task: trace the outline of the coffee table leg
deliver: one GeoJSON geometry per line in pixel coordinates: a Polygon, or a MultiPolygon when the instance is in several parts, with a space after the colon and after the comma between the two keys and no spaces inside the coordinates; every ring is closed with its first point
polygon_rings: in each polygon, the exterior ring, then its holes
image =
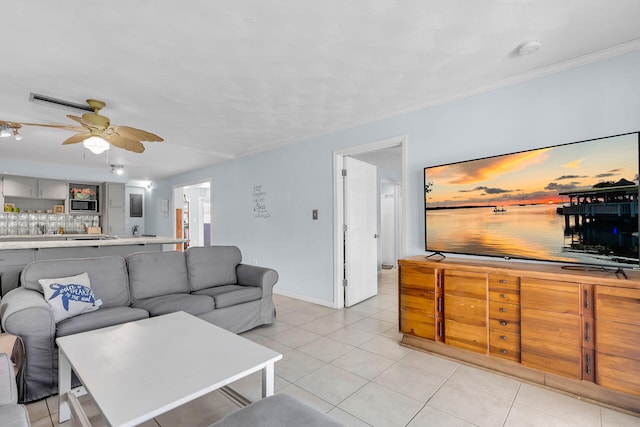
{"type": "Polygon", "coordinates": [[[274,394],[274,363],[268,363],[262,370],[262,396],[263,398],[271,396],[274,394]]]}
{"type": "Polygon", "coordinates": [[[67,394],[71,389],[71,365],[65,354],[59,349],[58,380],[58,384],[59,388],[58,392],[59,404],[59,424],[69,420],[71,415],[70,412],[70,408],[67,399],[67,394]]]}

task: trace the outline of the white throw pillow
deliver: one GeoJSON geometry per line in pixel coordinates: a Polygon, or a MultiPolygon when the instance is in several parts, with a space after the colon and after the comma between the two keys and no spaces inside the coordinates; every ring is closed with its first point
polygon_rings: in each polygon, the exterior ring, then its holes
{"type": "Polygon", "coordinates": [[[101,302],[96,300],[90,285],[89,275],[85,272],[75,276],[62,278],[48,279],[39,279],[39,282],[43,289],[45,300],[49,303],[53,310],[54,314],[54,319],[56,323],[60,321],[80,314],[97,310],[101,302]]]}

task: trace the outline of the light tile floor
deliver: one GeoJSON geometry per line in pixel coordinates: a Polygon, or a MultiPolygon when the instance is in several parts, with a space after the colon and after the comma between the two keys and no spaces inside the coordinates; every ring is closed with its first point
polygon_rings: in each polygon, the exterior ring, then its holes
{"type": "MultiPolygon", "coordinates": [[[[400,346],[398,329],[397,270],[383,270],[379,280],[379,292],[377,296],[348,309],[336,310],[274,294],[278,317],[273,325],[257,328],[241,335],[284,354],[283,359],[276,363],[276,393],[287,393],[295,396],[350,426],[410,426],[451,427],[488,426],[519,427],[523,426],[610,427],[640,426],[639,418],[507,377],[469,366],[444,358],[400,346]]],[[[205,426],[238,408],[235,404],[218,391],[144,424],[145,427],[205,426]]],[[[57,397],[28,405],[33,426],[57,426],[57,397]]],[[[236,390],[253,401],[260,398],[260,374],[256,373],[231,385],[236,390]]],[[[97,410],[90,403],[85,404],[93,422],[101,426],[97,410]]]]}

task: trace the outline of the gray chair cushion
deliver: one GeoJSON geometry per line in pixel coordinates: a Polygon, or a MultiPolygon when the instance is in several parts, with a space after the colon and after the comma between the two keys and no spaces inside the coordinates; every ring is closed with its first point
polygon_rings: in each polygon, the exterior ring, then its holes
{"type": "Polygon", "coordinates": [[[21,274],[21,282],[23,287],[42,293],[42,288],[38,280],[42,279],[67,277],[76,275],[84,272],[88,273],[92,289],[96,298],[102,299],[103,308],[107,307],[129,305],[130,301],[129,284],[126,265],[124,259],[118,255],[92,258],[36,261],[29,263],[23,270],[21,274]]]}
{"type": "Polygon", "coordinates": [[[189,285],[192,291],[198,291],[203,289],[221,285],[237,284],[236,266],[242,261],[241,251],[235,246],[207,246],[205,247],[191,247],[187,249],[186,254],[189,278],[189,285]]]}
{"type": "Polygon", "coordinates": [[[126,257],[126,262],[128,267],[131,292],[133,300],[137,300],[171,294],[184,293],[189,293],[187,269],[184,252],[168,251],[167,252],[145,253],[138,253],[132,254],[126,257]]]}
{"type": "Polygon", "coordinates": [[[193,293],[199,295],[208,295],[213,297],[215,301],[215,308],[217,309],[232,306],[243,303],[258,300],[262,298],[262,288],[251,286],[229,285],[223,285],[201,290],[193,293]]]}
{"type": "Polygon", "coordinates": [[[9,405],[0,407],[0,426],[21,427],[30,427],[30,422],[27,410],[25,406],[20,404],[13,404],[9,405]]]}
{"type": "Polygon", "coordinates": [[[152,316],[156,316],[175,312],[179,311],[183,311],[196,316],[214,310],[214,301],[212,297],[205,295],[183,294],[173,294],[139,300],[134,303],[134,307],[140,308],[148,311],[152,316]]]}
{"type": "Polygon", "coordinates": [[[283,394],[279,394],[260,400],[225,417],[209,427],[289,427],[293,426],[316,427],[344,427],[344,424],[297,399],[289,395],[283,394]]]}
{"type": "Polygon", "coordinates": [[[60,337],[96,329],[148,318],[149,314],[146,310],[129,307],[118,307],[104,308],[102,307],[95,311],[79,315],[62,321],[56,324],[56,337],[60,337]]]}
{"type": "MultiPolygon", "coordinates": [[[[8,355],[4,353],[0,353],[0,406],[17,403],[18,401],[17,388],[14,369],[13,365],[10,360],[8,355]]],[[[1,421],[0,419],[0,425],[3,425],[1,421]]]]}

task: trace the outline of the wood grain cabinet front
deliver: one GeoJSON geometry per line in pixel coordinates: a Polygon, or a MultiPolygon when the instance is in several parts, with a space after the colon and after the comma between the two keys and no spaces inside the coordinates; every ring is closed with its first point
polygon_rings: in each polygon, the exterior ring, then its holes
{"type": "Polygon", "coordinates": [[[512,276],[503,276],[489,275],[489,352],[491,355],[519,362],[520,358],[520,278],[512,276]]]}
{"type": "Polygon", "coordinates": [[[487,275],[483,273],[449,270],[445,270],[443,276],[444,314],[444,340],[446,344],[485,354],[488,350],[487,303],[487,275]]]}
{"type": "Polygon", "coordinates": [[[575,283],[526,278],[521,278],[521,361],[523,365],[578,379],[582,379],[582,352],[579,284],[575,283]]]}
{"type": "Polygon", "coordinates": [[[595,293],[595,315],[597,324],[595,344],[596,370],[596,382],[605,387],[631,394],[640,395],[640,346],[638,342],[640,335],[640,290],[610,287],[606,286],[596,286],[595,293]]]}
{"type": "Polygon", "coordinates": [[[399,282],[400,286],[399,303],[399,323],[401,332],[432,340],[436,340],[436,295],[437,273],[436,269],[417,265],[406,265],[400,264],[399,271],[399,282]]]}

